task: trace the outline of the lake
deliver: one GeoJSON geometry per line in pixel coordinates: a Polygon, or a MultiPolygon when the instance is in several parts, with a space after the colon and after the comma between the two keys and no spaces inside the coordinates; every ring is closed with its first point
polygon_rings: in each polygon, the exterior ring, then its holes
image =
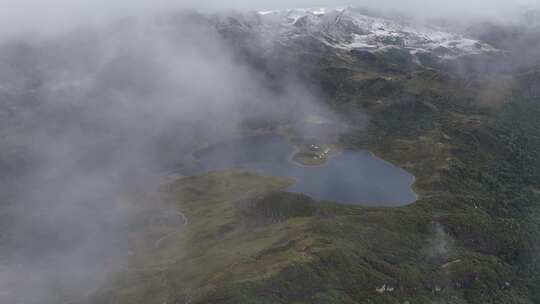
{"type": "Polygon", "coordinates": [[[329,158],[327,163],[321,166],[311,167],[303,166],[290,161],[295,149],[285,138],[275,135],[249,137],[215,145],[196,154],[197,164],[186,172],[191,175],[212,171],[239,168],[269,175],[291,177],[296,179],[297,183],[286,191],[303,193],[315,199],[331,201],[340,203],[370,206],[402,206],[414,202],[417,198],[411,187],[415,179],[413,175],[404,170],[377,157],[367,151],[346,151],[329,158]]]}

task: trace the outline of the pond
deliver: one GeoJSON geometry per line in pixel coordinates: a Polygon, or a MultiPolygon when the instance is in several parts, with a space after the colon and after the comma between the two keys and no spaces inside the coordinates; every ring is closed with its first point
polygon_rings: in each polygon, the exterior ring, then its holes
{"type": "Polygon", "coordinates": [[[186,172],[191,175],[199,174],[210,171],[223,170],[233,168],[240,168],[269,175],[291,177],[296,179],[296,183],[286,191],[301,193],[308,195],[315,199],[350,204],[369,206],[402,206],[414,202],[417,198],[411,187],[415,180],[414,176],[404,170],[376,157],[368,151],[346,151],[329,158],[326,164],[319,166],[303,166],[290,161],[291,157],[295,150],[283,137],[271,135],[263,136],[249,137],[215,145],[196,154],[197,164],[186,172]]]}

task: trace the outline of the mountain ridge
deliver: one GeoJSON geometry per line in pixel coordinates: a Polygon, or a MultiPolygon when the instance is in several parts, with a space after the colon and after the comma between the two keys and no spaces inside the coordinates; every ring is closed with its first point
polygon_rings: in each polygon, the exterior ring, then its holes
{"type": "Polygon", "coordinates": [[[362,9],[349,7],[347,8],[316,8],[275,10],[223,15],[219,21],[219,27],[231,27],[258,35],[264,39],[267,45],[273,41],[286,45],[298,40],[315,39],[320,43],[339,52],[360,51],[378,52],[394,48],[404,49],[414,56],[423,53],[432,54],[441,60],[447,60],[456,59],[464,56],[499,53],[498,49],[480,40],[471,38],[466,33],[452,32],[436,25],[421,25],[402,18],[402,20],[377,15],[362,9]]]}

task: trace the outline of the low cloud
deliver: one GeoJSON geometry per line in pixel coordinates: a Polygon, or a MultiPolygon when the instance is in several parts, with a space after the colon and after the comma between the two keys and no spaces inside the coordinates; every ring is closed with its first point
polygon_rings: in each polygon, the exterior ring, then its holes
{"type": "Polygon", "coordinates": [[[392,10],[424,18],[494,18],[502,20],[510,20],[521,13],[525,8],[538,7],[539,3],[535,0],[478,0],[474,1],[414,0],[407,1],[393,0],[297,0],[290,1],[278,0],[258,0],[254,1],[242,0],[227,1],[209,0],[115,0],[111,1],[103,0],[88,1],[84,0],[21,0],[17,1],[1,0],[0,3],[4,9],[0,11],[0,36],[12,36],[25,32],[40,32],[53,33],[84,24],[92,23],[97,24],[115,17],[148,15],[150,13],[164,12],[182,9],[187,9],[203,11],[230,10],[258,10],[303,7],[316,7],[320,6],[333,7],[353,6],[364,7],[387,11],[392,10]]]}
{"type": "Polygon", "coordinates": [[[0,185],[2,204],[0,223],[0,303],[45,303],[67,287],[68,292],[91,291],[101,283],[111,265],[123,266],[114,259],[127,255],[126,228],[132,219],[133,205],[125,203],[131,193],[152,190],[164,169],[179,161],[179,157],[195,145],[220,139],[236,132],[239,125],[249,114],[274,115],[276,109],[289,115],[319,110],[318,96],[293,77],[270,85],[266,75],[240,60],[213,28],[204,26],[205,19],[186,15],[160,23],[154,15],[184,9],[207,10],[264,9],[288,7],[366,5],[379,9],[394,9],[422,16],[459,16],[461,12],[484,17],[500,16],[529,3],[517,4],[513,1],[459,1],[449,5],[447,1],[375,1],[241,1],[105,0],[86,1],[78,0],[0,0],[0,64],[0,185]],[[36,38],[35,33],[53,34],[46,39],[36,38]]]}
{"type": "Polygon", "coordinates": [[[95,289],[110,272],[123,267],[127,258],[129,229],[135,214],[147,204],[156,209],[160,208],[159,201],[139,201],[132,198],[154,191],[166,172],[179,163],[194,147],[224,139],[238,133],[240,124],[251,115],[275,115],[276,108],[283,114],[305,113],[316,107],[316,97],[299,82],[290,77],[286,83],[271,83],[263,72],[257,71],[238,58],[207,20],[197,15],[181,15],[170,19],[142,18],[111,23],[98,28],[88,27],[70,31],[54,38],[33,40],[21,37],[0,45],[0,122],[1,126],[0,141],[0,187],[2,198],[0,213],[1,234],[0,239],[0,303],[57,303],[59,298],[79,297],[95,289]]]}

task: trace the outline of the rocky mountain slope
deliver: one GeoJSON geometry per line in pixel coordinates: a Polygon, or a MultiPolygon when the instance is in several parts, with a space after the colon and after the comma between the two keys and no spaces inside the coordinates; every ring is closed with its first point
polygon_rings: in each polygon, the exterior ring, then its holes
{"type": "Polygon", "coordinates": [[[392,48],[403,48],[413,55],[421,53],[433,54],[440,59],[454,59],[461,56],[477,54],[496,53],[497,49],[486,43],[468,37],[459,33],[452,33],[438,26],[416,24],[412,20],[402,19],[392,19],[374,14],[362,9],[351,8],[333,9],[317,8],[315,9],[298,9],[267,11],[223,17],[220,23],[221,27],[232,27],[256,34],[261,37],[269,44],[277,43],[286,45],[308,39],[313,39],[320,43],[337,51],[364,50],[372,52],[383,51],[392,48]]]}

